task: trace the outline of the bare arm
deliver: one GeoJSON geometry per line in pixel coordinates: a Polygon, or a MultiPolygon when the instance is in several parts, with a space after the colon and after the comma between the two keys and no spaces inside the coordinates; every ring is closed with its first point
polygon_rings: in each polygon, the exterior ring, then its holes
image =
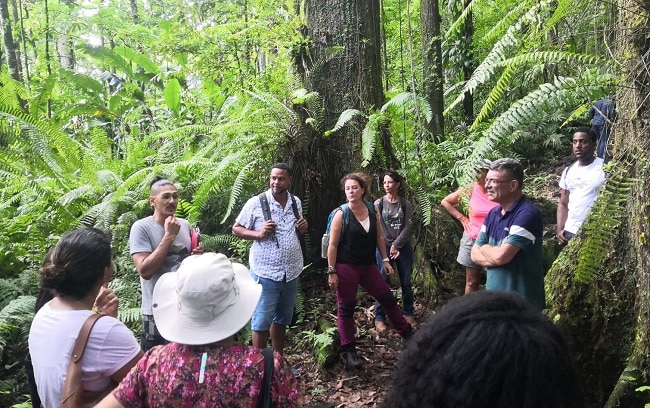
{"type": "Polygon", "coordinates": [[[264,238],[268,235],[274,232],[276,225],[274,221],[270,220],[264,222],[261,230],[259,231],[249,229],[236,222],[235,223],[232,228],[232,234],[240,238],[248,240],[259,240],[264,238]]]}
{"type": "MultiPolygon", "coordinates": [[[[389,261],[384,262],[385,259],[389,259],[386,250],[385,238],[380,228],[377,228],[376,239],[377,248],[379,251],[382,258],[384,269],[389,276],[394,272],[392,267],[389,261]]],[[[378,227],[379,227],[381,221],[379,214],[375,211],[376,222],[378,227]]],[[[371,216],[371,214],[368,215],[371,216]]]]}
{"type": "Polygon", "coordinates": [[[111,392],[103,399],[102,400],[99,404],[95,405],[96,408],[124,408],[124,406],[114,397],[112,392],[111,392]]]}
{"type": "Polygon", "coordinates": [[[472,261],[482,266],[488,267],[504,265],[510,262],[519,251],[519,247],[506,243],[502,243],[501,245],[497,246],[486,244],[481,246],[475,245],[472,248],[471,255],[472,261]]]}
{"type": "Polygon", "coordinates": [[[565,224],[568,217],[568,207],[570,191],[561,188],[560,193],[560,200],[558,204],[556,216],[556,236],[559,244],[566,244],[567,241],[563,234],[565,228],[565,224]]]}
{"type": "Polygon", "coordinates": [[[171,216],[165,220],[164,229],[164,236],[159,244],[153,252],[139,252],[132,255],[138,273],[142,278],[146,280],[150,279],[163,264],[174,241],[180,229],[180,224],[175,217],[171,216]]]}
{"type": "MultiPolygon", "coordinates": [[[[333,217],[330,231],[328,248],[327,251],[327,256],[328,266],[335,266],[337,257],[338,245],[343,228],[343,211],[337,211],[333,217]]],[[[328,274],[328,284],[332,290],[337,290],[338,284],[338,275],[335,273],[328,274]]]]}
{"type": "Polygon", "coordinates": [[[468,231],[470,226],[469,218],[464,214],[457,208],[460,204],[460,200],[461,194],[467,194],[466,189],[458,189],[458,190],[446,196],[441,202],[441,204],[449,214],[457,220],[462,224],[465,231],[468,231]]]}

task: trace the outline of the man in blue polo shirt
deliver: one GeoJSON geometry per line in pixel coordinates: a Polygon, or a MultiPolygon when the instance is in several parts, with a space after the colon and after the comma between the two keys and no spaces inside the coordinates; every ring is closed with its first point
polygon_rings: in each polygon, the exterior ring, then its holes
{"type": "Polygon", "coordinates": [[[491,163],[485,182],[488,198],[500,204],[488,213],[471,253],[472,261],[487,268],[486,290],[515,291],[539,309],[545,308],[544,279],[542,260],[542,245],[543,225],[541,213],[538,208],[524,197],[522,189],[523,185],[523,169],[520,163],[514,159],[504,158],[491,163]]]}

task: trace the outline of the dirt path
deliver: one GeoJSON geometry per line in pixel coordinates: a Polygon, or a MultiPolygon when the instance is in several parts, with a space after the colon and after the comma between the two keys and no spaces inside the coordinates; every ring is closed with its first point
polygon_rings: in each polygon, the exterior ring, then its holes
{"type": "MultiPolygon", "coordinates": [[[[300,370],[299,380],[301,391],[299,407],[376,407],[390,385],[392,373],[403,346],[400,336],[390,328],[386,333],[379,335],[374,328],[373,299],[364,293],[363,299],[359,299],[355,320],[357,328],[357,347],[359,355],[365,360],[364,366],[357,370],[346,368],[342,358],[330,367],[325,368],[316,363],[307,344],[299,340],[287,348],[286,358],[292,366],[300,370]]],[[[419,304],[416,298],[416,318],[421,325],[433,312],[419,304]]],[[[314,324],[310,322],[292,329],[290,336],[301,337],[299,332],[313,329],[314,324]]],[[[335,324],[335,308],[322,312],[335,324]]]]}

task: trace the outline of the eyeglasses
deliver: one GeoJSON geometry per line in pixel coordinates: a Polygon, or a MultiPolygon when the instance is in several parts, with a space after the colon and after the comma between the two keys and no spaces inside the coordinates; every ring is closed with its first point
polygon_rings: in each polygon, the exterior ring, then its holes
{"type": "Polygon", "coordinates": [[[153,197],[158,197],[166,201],[173,200],[177,200],[179,199],[179,195],[176,193],[166,193],[153,197]]]}
{"type": "Polygon", "coordinates": [[[485,181],[485,186],[492,184],[496,184],[505,183],[512,181],[512,179],[505,180],[501,180],[486,178],[485,181]]]}

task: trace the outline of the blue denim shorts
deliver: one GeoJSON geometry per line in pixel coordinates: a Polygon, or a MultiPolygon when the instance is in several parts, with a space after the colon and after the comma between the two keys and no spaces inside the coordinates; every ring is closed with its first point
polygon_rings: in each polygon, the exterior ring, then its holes
{"type": "Polygon", "coordinates": [[[256,309],[251,319],[253,331],[268,331],[272,323],[288,326],[292,321],[298,283],[298,278],[288,282],[280,281],[275,281],[267,278],[259,277],[251,268],[250,273],[255,281],[261,284],[263,289],[261,297],[256,309]]]}

